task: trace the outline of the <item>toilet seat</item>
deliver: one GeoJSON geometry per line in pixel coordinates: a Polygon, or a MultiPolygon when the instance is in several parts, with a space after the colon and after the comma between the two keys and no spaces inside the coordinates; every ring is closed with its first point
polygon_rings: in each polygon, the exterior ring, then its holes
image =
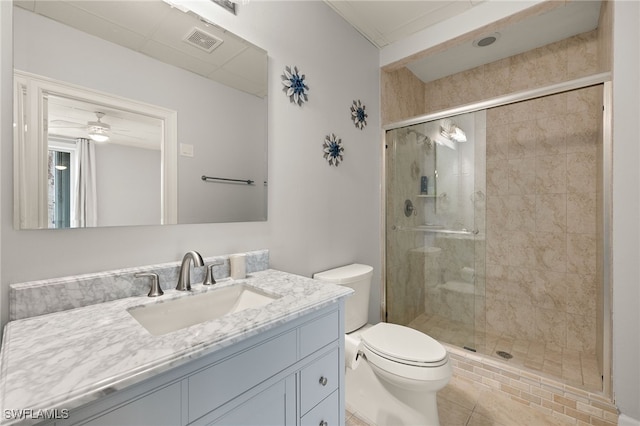
{"type": "Polygon", "coordinates": [[[360,334],[364,347],[376,355],[390,361],[416,367],[438,367],[448,362],[447,350],[438,341],[423,333],[405,326],[387,323],[379,323],[360,334]]]}

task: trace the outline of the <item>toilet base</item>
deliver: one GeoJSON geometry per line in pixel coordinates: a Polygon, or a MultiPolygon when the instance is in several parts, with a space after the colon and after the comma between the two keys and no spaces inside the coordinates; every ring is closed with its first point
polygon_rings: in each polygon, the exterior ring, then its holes
{"type": "Polygon", "coordinates": [[[439,426],[436,392],[428,393],[412,393],[410,397],[403,395],[401,389],[392,389],[389,384],[380,380],[366,360],[363,360],[355,370],[346,368],[345,381],[346,408],[364,420],[375,425],[406,425],[439,426]]]}

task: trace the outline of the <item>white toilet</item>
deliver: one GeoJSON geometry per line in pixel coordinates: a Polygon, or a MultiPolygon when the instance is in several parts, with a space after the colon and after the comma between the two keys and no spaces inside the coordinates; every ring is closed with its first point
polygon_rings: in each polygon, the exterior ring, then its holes
{"type": "Polygon", "coordinates": [[[346,266],[314,274],[315,279],[352,288],[356,291],[346,302],[345,327],[348,342],[359,341],[364,357],[354,369],[347,368],[345,378],[346,407],[364,420],[380,426],[391,425],[439,426],[436,393],[450,382],[453,370],[446,349],[438,342],[426,334],[404,326],[386,323],[373,325],[367,324],[370,288],[373,268],[367,265],[353,264],[346,266]]]}

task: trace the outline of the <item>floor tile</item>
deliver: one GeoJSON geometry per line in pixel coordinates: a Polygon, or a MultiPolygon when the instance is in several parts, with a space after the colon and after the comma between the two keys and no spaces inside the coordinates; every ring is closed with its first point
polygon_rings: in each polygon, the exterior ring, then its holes
{"type": "MultiPolygon", "coordinates": [[[[449,384],[438,393],[438,409],[441,426],[564,426],[575,425],[575,423],[546,414],[534,408],[525,405],[512,399],[500,392],[494,392],[485,388],[481,389],[476,385],[464,379],[453,378],[449,384]]],[[[376,425],[365,422],[358,418],[357,414],[346,412],[346,426],[400,426],[398,425],[376,425]]],[[[423,425],[409,425],[413,426],[425,426],[423,425]]]]}

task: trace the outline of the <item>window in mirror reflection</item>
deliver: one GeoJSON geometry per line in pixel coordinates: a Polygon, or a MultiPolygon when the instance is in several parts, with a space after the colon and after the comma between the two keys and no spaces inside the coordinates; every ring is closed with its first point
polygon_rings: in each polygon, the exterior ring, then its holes
{"type": "Polygon", "coordinates": [[[75,159],[75,147],[60,141],[50,140],[49,144],[48,167],[48,220],[49,228],[68,228],[71,224],[71,202],[72,193],[71,189],[72,171],[72,165],[75,159]]]}

